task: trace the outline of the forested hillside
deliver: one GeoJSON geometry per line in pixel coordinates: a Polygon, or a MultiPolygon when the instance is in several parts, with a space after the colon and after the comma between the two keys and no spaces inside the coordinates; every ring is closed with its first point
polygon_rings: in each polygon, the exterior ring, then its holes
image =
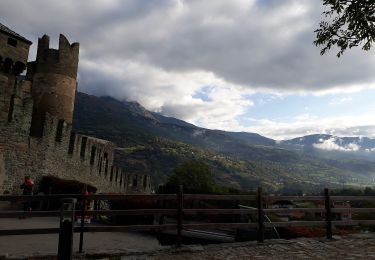
{"type": "Polygon", "coordinates": [[[220,184],[246,189],[252,189],[261,184],[271,191],[296,191],[301,190],[308,191],[320,189],[324,186],[359,185],[368,185],[372,180],[372,175],[375,171],[375,163],[358,159],[352,160],[326,159],[278,146],[274,140],[252,133],[236,133],[200,128],[178,119],[167,117],[148,111],[136,102],[123,102],[107,97],[99,97],[78,93],[76,101],[74,120],[74,128],[79,132],[111,140],[121,147],[116,153],[116,159],[131,172],[149,172],[153,177],[155,186],[164,182],[176,167],[184,161],[192,159],[201,160],[209,164],[215,175],[216,179],[220,184]]]}

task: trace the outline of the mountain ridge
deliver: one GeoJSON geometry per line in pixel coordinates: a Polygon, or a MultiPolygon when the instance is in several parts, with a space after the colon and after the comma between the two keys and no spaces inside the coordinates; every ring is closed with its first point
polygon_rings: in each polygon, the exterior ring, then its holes
{"type": "Polygon", "coordinates": [[[279,145],[273,140],[255,133],[233,132],[205,129],[172,117],[167,117],[147,110],[137,102],[119,101],[110,97],[97,97],[82,93],[77,94],[73,126],[76,131],[110,140],[123,148],[117,155],[117,160],[121,161],[126,168],[136,172],[146,171],[155,177],[156,185],[164,182],[176,166],[186,160],[196,159],[205,161],[213,170],[218,181],[223,184],[240,188],[253,188],[259,185],[266,186],[269,190],[294,189],[299,187],[308,190],[316,189],[317,187],[342,185],[343,180],[348,183],[355,181],[359,183],[366,183],[375,169],[375,163],[358,160],[354,163],[350,158],[343,161],[332,158],[328,159],[311,156],[296,149],[292,148],[290,144],[279,145]],[[361,172],[353,172],[353,165],[357,165],[361,172]]]}

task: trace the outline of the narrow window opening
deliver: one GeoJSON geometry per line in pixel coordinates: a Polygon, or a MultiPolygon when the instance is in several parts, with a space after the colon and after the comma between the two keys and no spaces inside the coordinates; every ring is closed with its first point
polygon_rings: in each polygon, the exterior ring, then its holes
{"type": "Polygon", "coordinates": [[[128,174],[125,174],[124,177],[124,187],[127,187],[128,186],[128,182],[129,178],[128,174]]]}
{"type": "Polygon", "coordinates": [[[109,167],[108,159],[106,159],[105,162],[105,177],[107,177],[108,173],[108,165],[109,167]]]}
{"type": "Polygon", "coordinates": [[[119,171],[121,169],[117,168],[116,169],[115,181],[117,184],[119,171]]]}
{"type": "Polygon", "coordinates": [[[110,178],[110,182],[112,182],[113,178],[113,175],[115,168],[113,165],[111,168],[110,178]]]}
{"type": "Polygon", "coordinates": [[[14,106],[15,95],[14,94],[11,96],[9,109],[8,114],[8,122],[12,122],[13,118],[14,106]]]}
{"type": "Polygon", "coordinates": [[[62,138],[64,125],[64,120],[59,120],[57,126],[55,140],[57,142],[62,142],[62,138]]]}
{"type": "Polygon", "coordinates": [[[102,169],[102,162],[103,158],[101,157],[100,156],[99,163],[99,175],[101,175],[102,169]]]}
{"type": "Polygon", "coordinates": [[[15,47],[17,47],[17,40],[12,38],[8,38],[7,43],[9,45],[15,47]]]}
{"type": "Polygon", "coordinates": [[[132,185],[133,187],[137,187],[138,182],[137,177],[137,176],[136,174],[133,178],[133,182],[132,185]]]}
{"type": "Polygon", "coordinates": [[[87,140],[88,138],[86,137],[82,137],[81,144],[80,156],[82,160],[83,159],[84,161],[86,148],[87,140]]]}
{"type": "Polygon", "coordinates": [[[99,160],[97,162],[97,166],[99,169],[100,162],[100,157],[101,159],[100,154],[101,156],[101,150],[98,151],[99,160]]]}
{"type": "Polygon", "coordinates": [[[93,146],[91,148],[90,161],[90,165],[94,165],[95,162],[96,148],[97,147],[93,146]]]}
{"type": "Polygon", "coordinates": [[[75,138],[76,136],[74,132],[71,132],[70,137],[69,143],[68,154],[73,154],[75,142],[75,138]]]}
{"type": "Polygon", "coordinates": [[[143,186],[145,190],[147,186],[147,176],[143,176],[143,186]]]}
{"type": "Polygon", "coordinates": [[[105,162],[105,166],[103,167],[105,167],[104,172],[105,170],[104,174],[106,178],[108,174],[108,153],[104,153],[105,162]]]}

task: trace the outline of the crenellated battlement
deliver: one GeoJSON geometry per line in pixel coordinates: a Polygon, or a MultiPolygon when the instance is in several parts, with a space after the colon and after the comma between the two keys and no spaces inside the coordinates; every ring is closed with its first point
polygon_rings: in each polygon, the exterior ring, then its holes
{"type": "Polygon", "coordinates": [[[28,78],[33,79],[34,75],[40,73],[48,73],[59,74],[71,77],[71,78],[76,79],[77,75],[78,64],[79,58],[79,43],[70,44],[66,37],[60,33],[59,40],[59,45],[58,49],[53,49],[49,48],[50,39],[48,35],[44,35],[43,37],[38,39],[38,45],[36,61],[28,63],[28,78]]]}

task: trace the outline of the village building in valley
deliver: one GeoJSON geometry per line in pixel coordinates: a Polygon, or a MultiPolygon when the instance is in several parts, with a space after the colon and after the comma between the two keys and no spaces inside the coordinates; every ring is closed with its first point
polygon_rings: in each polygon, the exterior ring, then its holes
{"type": "Polygon", "coordinates": [[[49,44],[49,36],[45,35],[38,40],[36,61],[27,62],[31,42],[0,23],[0,193],[20,194],[19,186],[25,176],[30,176],[38,183],[43,176],[51,175],[62,179],[79,181],[95,187],[99,192],[144,193],[149,193],[151,189],[150,176],[146,174],[130,175],[121,167],[114,162],[114,152],[115,146],[112,142],[72,132],[72,126],[75,96],[77,91],[77,74],[79,54],[79,43],[70,44],[64,35],[60,35],[58,49],[50,49],[49,44]]]}

